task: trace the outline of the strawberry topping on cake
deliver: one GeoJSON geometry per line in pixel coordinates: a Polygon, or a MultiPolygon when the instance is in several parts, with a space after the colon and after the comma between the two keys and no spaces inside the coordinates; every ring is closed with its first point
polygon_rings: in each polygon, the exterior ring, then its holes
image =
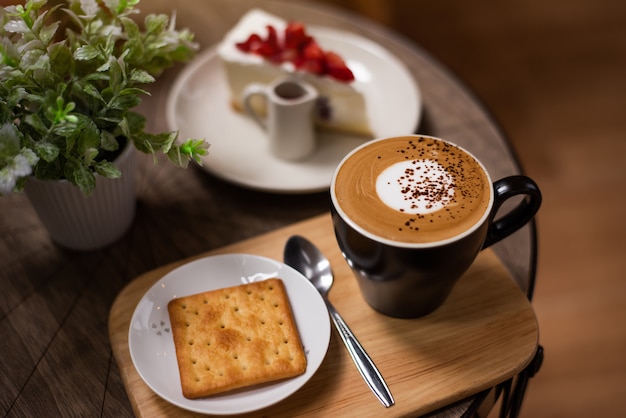
{"type": "Polygon", "coordinates": [[[323,50],[314,38],[306,33],[305,24],[298,22],[289,22],[284,30],[283,36],[279,37],[276,28],[271,25],[266,25],[267,33],[265,37],[255,33],[250,34],[246,41],[236,43],[236,47],[243,52],[258,55],[276,64],[282,64],[288,62],[292,63],[297,70],[308,72],[320,76],[326,75],[336,80],[349,83],[355,79],[353,74],[344,61],[337,53],[323,50]]]}

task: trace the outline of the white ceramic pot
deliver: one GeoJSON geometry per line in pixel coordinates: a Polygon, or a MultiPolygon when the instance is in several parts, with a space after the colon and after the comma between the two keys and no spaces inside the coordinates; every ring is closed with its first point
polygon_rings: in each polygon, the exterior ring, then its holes
{"type": "Polygon", "coordinates": [[[55,242],[68,249],[84,251],[100,249],[120,239],[129,228],[134,218],[136,207],[136,167],[137,163],[136,150],[129,142],[123,152],[113,163],[123,172],[119,179],[109,179],[96,174],[96,187],[91,195],[85,196],[78,187],[65,180],[42,180],[31,177],[26,183],[25,192],[42,222],[55,242]]]}

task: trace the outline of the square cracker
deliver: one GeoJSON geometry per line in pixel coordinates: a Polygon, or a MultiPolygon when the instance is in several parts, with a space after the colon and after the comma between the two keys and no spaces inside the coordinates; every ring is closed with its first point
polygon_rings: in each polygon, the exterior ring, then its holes
{"type": "Polygon", "coordinates": [[[306,358],[293,316],[285,288],[281,279],[273,278],[262,281],[209,291],[203,293],[175,299],[169,302],[168,309],[183,393],[186,398],[194,399],[261,383],[297,376],[306,371],[306,358]]]}

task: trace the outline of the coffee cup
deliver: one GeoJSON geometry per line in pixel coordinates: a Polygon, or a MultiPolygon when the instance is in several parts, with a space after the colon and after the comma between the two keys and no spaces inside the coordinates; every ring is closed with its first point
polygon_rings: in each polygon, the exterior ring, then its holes
{"type": "Polygon", "coordinates": [[[318,95],[314,87],[307,83],[294,77],[287,77],[278,79],[268,85],[254,83],[246,87],[243,92],[243,103],[245,112],[268,134],[270,150],[276,157],[287,160],[299,160],[305,158],[314,151],[316,144],[315,130],[313,116],[318,95]]]}
{"type": "Polygon", "coordinates": [[[337,242],[359,285],[362,296],[371,307],[385,315],[401,318],[415,318],[431,313],[443,303],[458,280],[475,260],[480,251],[505,238],[529,222],[538,211],[542,199],[540,190],[532,179],[522,175],[506,177],[493,183],[484,165],[468,151],[447,141],[429,136],[410,135],[372,140],[353,150],[340,162],[331,180],[331,212],[337,242]],[[522,196],[509,202],[514,204],[502,214],[498,213],[504,202],[513,197],[522,196]]]}

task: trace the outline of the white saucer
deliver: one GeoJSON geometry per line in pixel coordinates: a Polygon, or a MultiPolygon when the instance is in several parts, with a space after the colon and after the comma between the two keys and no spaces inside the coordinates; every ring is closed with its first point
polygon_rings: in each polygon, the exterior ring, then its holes
{"type": "Polygon", "coordinates": [[[319,293],[307,279],[291,267],[274,260],[258,256],[241,254],[229,254],[209,257],[188,263],[170,272],[151,287],[137,305],[130,323],[129,336],[129,348],[132,360],[140,376],[153,391],[166,400],[182,408],[199,413],[222,415],[245,413],[269,406],[291,395],[307,382],[319,368],[326,354],[330,339],[330,322],[325,304],[319,293]],[[168,302],[174,298],[265,279],[276,276],[283,280],[307,357],[307,369],[303,375],[275,383],[201,399],[192,400],[183,397],[167,306],[168,302]]]}
{"type": "MultiPolygon", "coordinates": [[[[328,133],[319,133],[317,151],[305,161],[289,162],[276,158],[269,150],[264,131],[249,118],[233,110],[230,104],[230,95],[222,66],[214,46],[200,54],[181,73],[176,80],[169,95],[167,105],[167,121],[169,129],[180,131],[180,138],[206,138],[211,145],[208,156],[203,159],[203,169],[230,182],[249,188],[278,193],[309,193],[327,190],[334,170],[345,154],[370,138],[328,133]]],[[[310,31],[324,48],[335,51],[345,57],[356,76],[354,87],[365,95],[369,119],[376,137],[412,134],[418,126],[421,115],[422,104],[420,91],[414,79],[403,63],[387,50],[372,41],[351,33],[328,28],[311,27],[310,31]]]]}

